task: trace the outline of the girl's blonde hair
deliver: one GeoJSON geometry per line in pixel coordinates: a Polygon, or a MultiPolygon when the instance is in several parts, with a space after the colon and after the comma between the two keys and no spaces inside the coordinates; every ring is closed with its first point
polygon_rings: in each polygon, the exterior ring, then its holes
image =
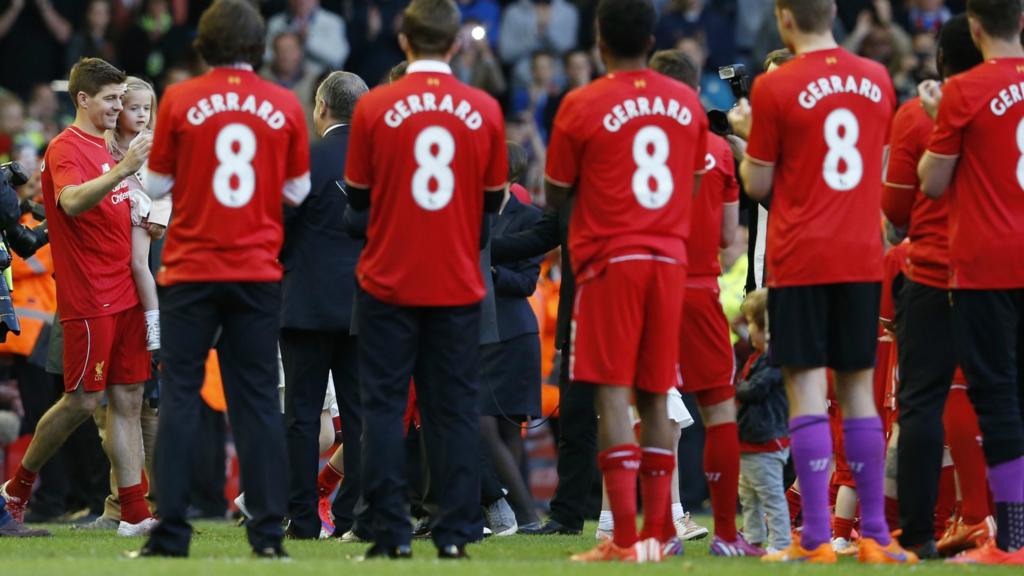
{"type": "Polygon", "coordinates": [[[152,85],[140,78],[132,76],[128,76],[126,80],[126,87],[125,96],[132,92],[143,91],[149,92],[151,99],[151,107],[150,118],[146,128],[152,132],[157,114],[157,99],[155,91],[152,85]]]}

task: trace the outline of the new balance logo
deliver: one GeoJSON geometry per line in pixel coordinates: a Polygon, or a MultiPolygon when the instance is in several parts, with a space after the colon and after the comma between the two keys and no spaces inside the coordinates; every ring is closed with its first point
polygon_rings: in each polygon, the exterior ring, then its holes
{"type": "Polygon", "coordinates": [[[830,463],[830,458],[823,458],[809,461],[809,465],[812,471],[818,473],[824,472],[828,470],[830,463]]]}

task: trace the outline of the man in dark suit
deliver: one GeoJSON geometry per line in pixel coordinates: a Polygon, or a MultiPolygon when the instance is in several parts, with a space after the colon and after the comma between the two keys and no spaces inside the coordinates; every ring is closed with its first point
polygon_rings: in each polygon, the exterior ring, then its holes
{"type": "Polygon", "coordinates": [[[525,534],[580,534],[588,511],[588,500],[596,473],[597,439],[596,415],[592,386],[573,386],[568,377],[569,339],[575,286],[568,250],[568,230],[572,204],[571,200],[556,211],[548,210],[532,228],[492,240],[492,257],[495,264],[513,262],[542,254],[561,246],[562,272],[557,323],[556,341],[562,357],[559,378],[560,388],[558,458],[557,468],[559,484],[551,504],[550,519],[538,530],[520,530],[525,534]]]}
{"type": "Polygon", "coordinates": [[[355,286],[354,271],[363,243],[346,235],[342,219],[348,202],[339,182],[343,177],[349,137],[349,124],[357,99],[368,90],[364,81],[350,72],[332,72],[318,87],[313,118],[321,141],[311,148],[311,193],[299,208],[285,208],[285,242],[280,255],[284,270],[280,344],[285,376],[285,415],[290,469],[289,534],[297,538],[317,538],[321,527],[317,506],[318,437],[329,372],[333,375],[345,442],[344,463],[345,480],[333,507],[337,533],[342,534],[353,528],[355,507],[360,491],[360,465],[362,418],[359,396],[356,337],[349,335],[355,286]]]}

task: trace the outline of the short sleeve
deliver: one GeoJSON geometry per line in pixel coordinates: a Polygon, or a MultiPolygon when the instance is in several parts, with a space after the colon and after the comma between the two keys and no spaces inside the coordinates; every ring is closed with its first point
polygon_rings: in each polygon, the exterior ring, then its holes
{"type": "Polygon", "coordinates": [[[708,152],[708,122],[704,113],[698,113],[697,118],[698,119],[697,126],[697,140],[694,152],[694,157],[693,170],[694,174],[704,174],[706,171],[706,159],[708,152]]]}
{"type": "Polygon", "coordinates": [[[62,143],[51,147],[47,154],[46,169],[50,171],[55,193],[55,199],[59,200],[61,192],[67,187],[80,185],[85,182],[84,172],[78,160],[78,153],[73,147],[62,143]]]}
{"type": "Polygon", "coordinates": [[[918,163],[931,134],[931,122],[922,121],[921,117],[927,118],[918,101],[912,101],[898,111],[892,122],[888,161],[884,171],[883,211],[888,219],[897,226],[904,226],[909,220],[913,202],[919,186],[917,171],[918,163]]]}
{"type": "Polygon", "coordinates": [[[579,168],[583,145],[579,133],[576,128],[577,120],[575,101],[570,94],[564,98],[556,115],[549,141],[545,171],[546,179],[557,186],[570,187],[576,183],[579,173],[579,168]]]}
{"type": "Polygon", "coordinates": [[[752,123],[746,155],[751,161],[768,166],[774,166],[779,156],[780,150],[780,132],[778,126],[781,116],[778,106],[769,86],[767,84],[770,79],[769,75],[763,75],[755,82],[751,96],[752,123]]]}
{"type": "Polygon", "coordinates": [[[954,79],[948,82],[943,90],[943,96],[939,109],[935,128],[928,146],[928,152],[938,156],[950,158],[960,156],[961,150],[963,129],[970,120],[958,82],[954,79]]]}
{"type": "Polygon", "coordinates": [[[167,176],[174,176],[176,172],[177,144],[177,137],[175,131],[176,124],[173,117],[174,101],[174,92],[168,91],[162,104],[158,109],[157,119],[153,137],[153,142],[148,162],[149,170],[153,172],[167,176]]]}
{"type": "Polygon", "coordinates": [[[503,189],[508,179],[508,171],[507,148],[505,136],[504,124],[501,120],[500,109],[495,102],[490,117],[498,119],[491,130],[491,137],[490,148],[492,152],[487,168],[484,181],[484,189],[490,191],[503,189]]]}
{"type": "Polygon", "coordinates": [[[736,177],[734,160],[730,151],[727,148],[722,158],[719,157],[717,169],[721,170],[723,177],[723,183],[722,200],[723,204],[732,204],[739,201],[740,190],[738,181],[736,177]]]}
{"type": "Polygon", "coordinates": [[[297,99],[295,99],[291,118],[293,127],[290,138],[288,155],[289,159],[286,175],[286,179],[298,178],[309,173],[310,169],[310,154],[308,133],[303,110],[297,99]]]}
{"type": "Polygon", "coordinates": [[[367,105],[365,95],[356,105],[350,129],[350,142],[356,144],[348,146],[345,168],[345,181],[353,187],[364,189],[370,189],[373,183],[372,178],[371,152],[372,148],[371,127],[366,113],[367,105]]]}

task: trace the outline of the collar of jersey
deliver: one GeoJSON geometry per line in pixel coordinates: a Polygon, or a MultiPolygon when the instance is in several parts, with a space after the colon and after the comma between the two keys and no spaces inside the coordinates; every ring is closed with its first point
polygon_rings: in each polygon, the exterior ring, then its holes
{"type": "Polygon", "coordinates": [[[214,68],[216,69],[239,70],[243,70],[251,72],[254,71],[253,66],[248,63],[240,62],[234,64],[218,66],[214,68]]]}
{"type": "Polygon", "coordinates": [[[408,65],[407,69],[407,73],[415,73],[420,72],[435,73],[452,74],[451,68],[447,63],[436,60],[416,60],[408,65]]]}

